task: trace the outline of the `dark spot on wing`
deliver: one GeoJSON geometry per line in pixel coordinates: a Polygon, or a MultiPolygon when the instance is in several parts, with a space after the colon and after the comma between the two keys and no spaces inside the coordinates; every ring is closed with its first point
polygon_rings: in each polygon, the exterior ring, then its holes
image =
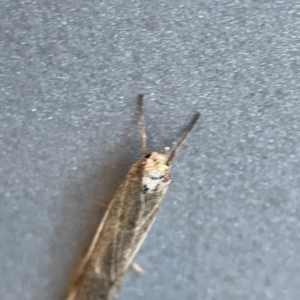
{"type": "Polygon", "coordinates": [[[163,175],[159,177],[151,177],[151,180],[157,180],[162,179],[165,177],[163,175]]]}
{"type": "Polygon", "coordinates": [[[146,184],[145,186],[144,184],[143,189],[145,194],[149,189],[146,184]]]}

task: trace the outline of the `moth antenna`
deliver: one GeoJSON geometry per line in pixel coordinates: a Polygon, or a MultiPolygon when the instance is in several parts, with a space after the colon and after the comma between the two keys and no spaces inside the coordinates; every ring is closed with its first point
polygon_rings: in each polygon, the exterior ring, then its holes
{"type": "Polygon", "coordinates": [[[143,112],[143,94],[139,94],[138,99],[139,118],[139,122],[141,127],[141,140],[142,154],[145,154],[147,150],[147,138],[145,126],[145,120],[143,112]]]}
{"type": "Polygon", "coordinates": [[[178,142],[171,154],[167,162],[167,163],[171,164],[174,159],[177,155],[180,148],[182,144],[190,132],[200,116],[200,113],[196,113],[193,117],[186,129],[181,138],[178,142]]]}

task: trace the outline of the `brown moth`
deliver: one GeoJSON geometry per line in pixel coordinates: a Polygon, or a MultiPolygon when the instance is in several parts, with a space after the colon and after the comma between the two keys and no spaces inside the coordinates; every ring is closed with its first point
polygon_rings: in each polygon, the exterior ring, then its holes
{"type": "Polygon", "coordinates": [[[121,280],[127,269],[131,266],[138,270],[140,268],[133,261],[153,222],[169,185],[171,181],[170,172],[171,165],[181,145],[193,127],[200,115],[199,112],[195,114],[183,135],[177,144],[170,156],[168,156],[169,147],[165,147],[163,153],[155,152],[147,152],[146,147],[147,139],[145,130],[143,110],[143,95],[139,95],[138,100],[141,127],[142,153],[142,157],[132,166],[109,205],[103,218],[97,230],[93,240],[87,252],[83,258],[79,263],[70,283],[65,300],[111,300],[120,286],[121,280]]]}

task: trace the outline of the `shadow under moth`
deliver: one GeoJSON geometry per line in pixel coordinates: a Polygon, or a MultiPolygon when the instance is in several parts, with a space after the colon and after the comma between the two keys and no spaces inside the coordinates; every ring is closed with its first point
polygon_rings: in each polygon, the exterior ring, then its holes
{"type": "Polygon", "coordinates": [[[165,147],[163,152],[146,152],[147,139],[143,111],[143,95],[138,96],[139,117],[141,128],[142,157],[133,165],[117,190],[113,198],[108,206],[104,216],[99,225],[91,244],[83,257],[78,264],[76,269],[72,277],[64,300],[111,300],[116,293],[119,287],[123,276],[127,269],[131,266],[138,271],[143,270],[133,261],[147,234],[153,222],[161,204],[165,194],[171,181],[170,170],[172,163],[178,152],[180,147],[193,127],[200,115],[199,112],[195,114],[171,154],[169,156],[169,147],[165,147]]]}

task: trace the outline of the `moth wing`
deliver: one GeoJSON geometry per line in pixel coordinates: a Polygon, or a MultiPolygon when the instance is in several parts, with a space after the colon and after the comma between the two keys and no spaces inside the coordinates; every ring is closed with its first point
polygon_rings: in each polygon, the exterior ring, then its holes
{"type": "Polygon", "coordinates": [[[87,253],[79,267],[72,286],[66,300],[109,300],[118,288],[125,272],[131,264],[135,256],[142,244],[153,222],[163,197],[166,189],[157,193],[154,192],[148,193],[143,190],[143,162],[142,159],[134,164],[118,189],[97,229],[96,233],[87,253]]]}

